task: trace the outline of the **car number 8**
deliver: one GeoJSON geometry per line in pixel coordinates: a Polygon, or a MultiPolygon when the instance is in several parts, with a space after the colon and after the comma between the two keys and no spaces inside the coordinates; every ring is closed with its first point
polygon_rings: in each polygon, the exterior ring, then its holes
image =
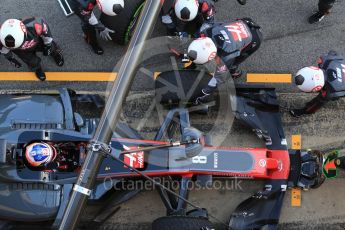
{"type": "Polygon", "coordinates": [[[196,156],[192,158],[192,162],[196,164],[206,164],[207,162],[207,157],[205,156],[196,156]]]}

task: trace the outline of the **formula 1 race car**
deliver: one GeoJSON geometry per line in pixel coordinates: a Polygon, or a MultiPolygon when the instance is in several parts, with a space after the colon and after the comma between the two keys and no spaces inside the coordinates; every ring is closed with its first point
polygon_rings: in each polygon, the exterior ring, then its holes
{"type": "MultiPolygon", "coordinates": [[[[323,182],[322,173],[322,156],[319,152],[288,150],[281,122],[278,104],[274,89],[255,86],[247,87],[238,86],[236,98],[233,98],[233,112],[238,120],[246,124],[265,141],[267,148],[257,148],[213,147],[210,139],[191,126],[189,112],[187,108],[175,108],[170,110],[153,140],[145,140],[134,130],[124,123],[119,123],[113,133],[107,156],[101,164],[95,184],[89,195],[89,201],[99,201],[112,191],[105,183],[120,183],[120,179],[137,180],[143,178],[150,181],[152,177],[167,177],[171,180],[180,182],[180,191],[172,191],[166,186],[156,184],[167,211],[167,216],[157,219],[153,224],[153,229],[172,229],[171,226],[179,226],[175,229],[213,229],[213,225],[208,219],[212,214],[188,201],[188,190],[183,185],[194,179],[208,183],[218,176],[233,178],[237,177],[255,180],[267,180],[265,188],[240,204],[230,218],[229,227],[236,229],[276,229],[285,192],[288,187],[315,188],[323,182]],[[188,204],[195,209],[187,209],[188,204]]],[[[56,228],[61,221],[71,192],[76,188],[74,184],[84,163],[91,139],[99,120],[98,118],[83,118],[75,109],[88,103],[102,110],[103,102],[99,96],[91,95],[78,95],[71,90],[61,89],[59,95],[0,95],[0,110],[2,115],[0,125],[0,218],[5,221],[8,228],[30,222],[52,224],[56,228]]],[[[138,194],[131,191],[122,191],[117,196],[118,204],[138,194]]],[[[167,72],[160,75],[159,79],[171,80],[171,73],[167,72]]],[[[198,76],[190,71],[185,71],[186,76],[198,76]]],[[[180,79],[186,79],[183,71],[180,79]]]]}

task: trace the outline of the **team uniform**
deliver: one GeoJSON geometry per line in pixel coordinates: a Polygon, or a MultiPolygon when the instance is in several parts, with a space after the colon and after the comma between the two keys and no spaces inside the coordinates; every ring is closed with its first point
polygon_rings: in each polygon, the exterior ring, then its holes
{"type": "Polygon", "coordinates": [[[46,22],[41,18],[32,17],[27,19],[21,20],[25,26],[27,31],[27,35],[26,39],[22,45],[22,46],[11,51],[14,53],[21,59],[34,71],[41,67],[41,60],[36,54],[36,52],[43,52],[45,56],[51,55],[59,66],[63,66],[63,60],[61,60],[61,53],[56,44],[53,40],[51,32],[46,22]]]}
{"type": "Polygon", "coordinates": [[[325,104],[330,101],[338,100],[340,98],[345,96],[345,61],[344,57],[338,54],[334,51],[331,51],[326,55],[321,56],[318,61],[319,67],[324,73],[324,86],[319,86],[317,85],[313,91],[320,91],[317,97],[316,97],[306,104],[304,108],[300,109],[296,109],[291,111],[292,115],[297,116],[297,117],[306,114],[313,114],[318,110],[325,104]]]}
{"type": "MultiPolygon", "coordinates": [[[[213,78],[209,82],[207,87],[202,90],[201,96],[197,99],[196,104],[205,102],[209,99],[208,96],[210,96],[216,88],[218,84],[224,83],[229,76],[229,71],[233,78],[241,76],[241,72],[238,70],[238,66],[243,62],[251,55],[258,50],[261,44],[263,37],[259,26],[254,23],[251,19],[241,19],[231,23],[216,23],[211,27],[201,32],[201,37],[205,36],[212,39],[217,48],[217,55],[221,61],[217,61],[217,68],[213,78]]],[[[189,57],[194,55],[189,53],[189,57]]]]}
{"type": "MultiPolygon", "coordinates": [[[[103,54],[103,49],[99,46],[97,38],[97,31],[100,32],[101,37],[106,40],[111,40],[109,33],[114,33],[115,31],[109,29],[102,24],[96,17],[93,11],[97,4],[96,0],[70,0],[70,5],[72,9],[75,13],[81,20],[82,24],[82,29],[84,33],[86,42],[90,45],[95,53],[99,55],[103,54]]],[[[121,6],[119,5],[118,9],[114,8],[114,9],[118,14],[122,10],[121,6]]]]}
{"type": "Polygon", "coordinates": [[[162,22],[166,27],[169,35],[173,36],[174,35],[178,35],[182,37],[186,37],[190,34],[197,38],[198,32],[203,29],[210,26],[214,23],[215,7],[214,0],[196,0],[195,3],[198,8],[198,12],[196,16],[193,20],[189,21],[190,20],[183,21],[176,15],[174,5],[174,1],[168,0],[164,5],[162,11],[162,22]]]}
{"type": "Polygon", "coordinates": [[[31,17],[26,19],[21,20],[22,24],[22,29],[25,35],[23,43],[19,47],[15,48],[7,48],[6,44],[2,44],[1,51],[10,62],[16,65],[16,67],[20,67],[13,57],[13,53],[17,55],[22,61],[28,65],[31,70],[35,71],[38,76],[40,80],[44,80],[45,76],[42,70],[41,63],[41,59],[35,54],[42,51],[45,56],[52,56],[58,66],[62,66],[64,63],[63,57],[60,50],[57,45],[53,39],[50,29],[48,25],[43,18],[39,17],[31,17]]]}

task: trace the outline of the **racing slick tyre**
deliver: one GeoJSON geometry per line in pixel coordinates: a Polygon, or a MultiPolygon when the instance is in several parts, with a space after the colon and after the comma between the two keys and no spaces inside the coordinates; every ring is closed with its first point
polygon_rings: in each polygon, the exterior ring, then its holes
{"type": "Polygon", "coordinates": [[[212,230],[210,229],[215,229],[213,225],[208,219],[200,217],[178,216],[165,216],[167,217],[162,217],[155,220],[152,224],[152,230],[196,230],[207,229],[212,230]]]}
{"type": "Polygon", "coordinates": [[[113,41],[118,44],[123,45],[127,44],[132,36],[138,19],[145,3],[145,0],[131,0],[129,1],[125,1],[125,6],[123,10],[119,15],[115,16],[109,16],[105,14],[101,14],[100,21],[107,27],[115,31],[111,36],[113,41]]]}

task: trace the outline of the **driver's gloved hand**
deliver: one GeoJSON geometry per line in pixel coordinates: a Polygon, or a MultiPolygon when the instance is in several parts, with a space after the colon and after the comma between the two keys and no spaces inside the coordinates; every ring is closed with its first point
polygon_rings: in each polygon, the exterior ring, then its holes
{"type": "Polygon", "coordinates": [[[290,110],[290,114],[294,117],[298,118],[306,114],[304,109],[292,109],[294,110],[290,110]]]}
{"type": "Polygon", "coordinates": [[[204,88],[201,93],[199,97],[198,96],[194,104],[197,105],[198,105],[202,104],[207,103],[213,100],[213,95],[212,95],[216,88],[217,87],[214,87],[208,86],[204,88]]]}

